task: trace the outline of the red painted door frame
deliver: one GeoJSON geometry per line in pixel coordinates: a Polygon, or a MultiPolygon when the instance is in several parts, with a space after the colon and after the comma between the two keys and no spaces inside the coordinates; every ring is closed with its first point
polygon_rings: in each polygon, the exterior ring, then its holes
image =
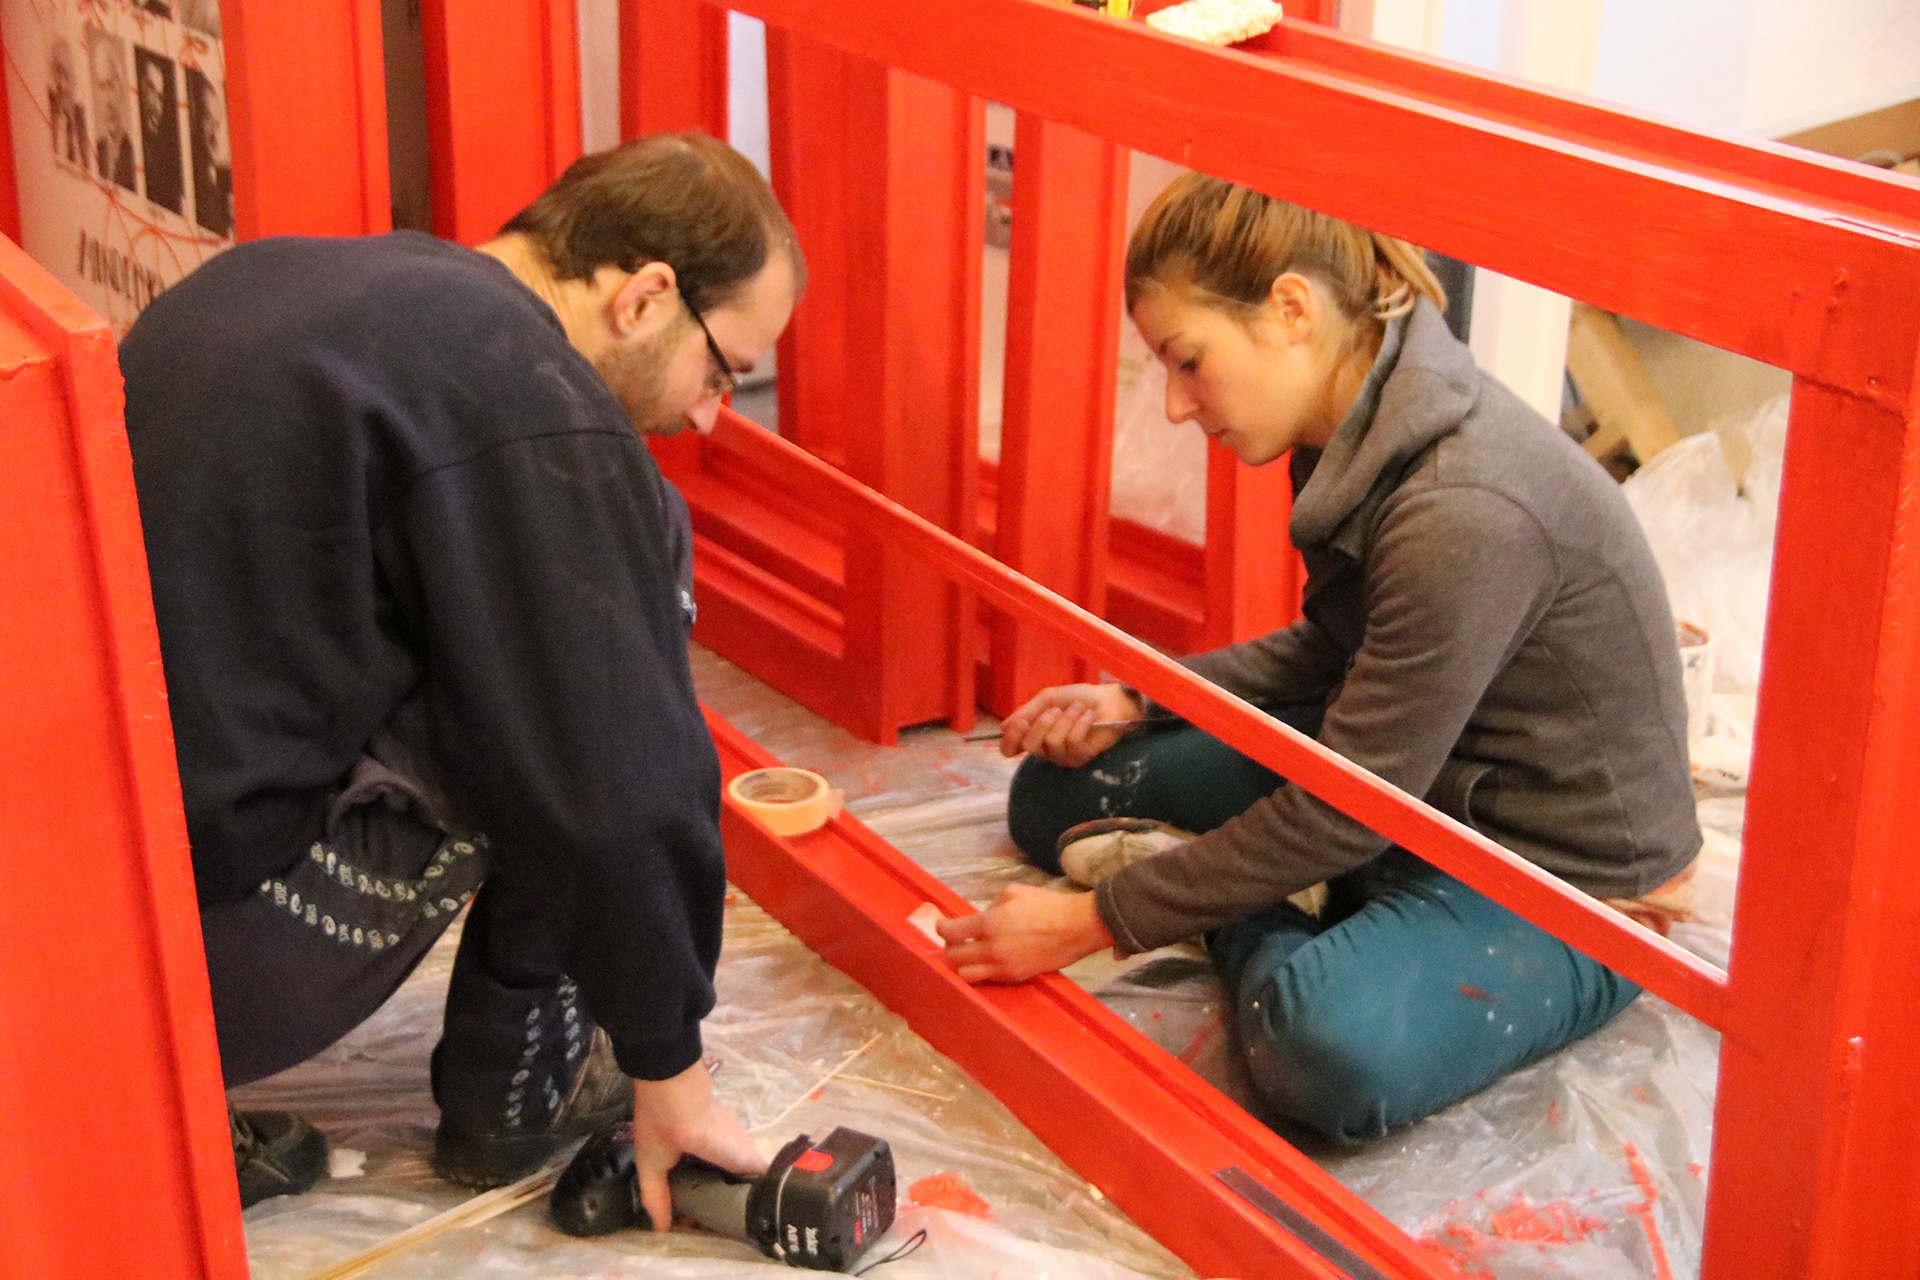
{"type": "Polygon", "coordinates": [[[173,745],[121,404],[114,338],[109,326],[9,241],[0,240],[0,531],[0,803],[7,815],[0,846],[0,1204],[0,1254],[9,1275],[137,1280],[245,1280],[247,1266],[173,745]]]}

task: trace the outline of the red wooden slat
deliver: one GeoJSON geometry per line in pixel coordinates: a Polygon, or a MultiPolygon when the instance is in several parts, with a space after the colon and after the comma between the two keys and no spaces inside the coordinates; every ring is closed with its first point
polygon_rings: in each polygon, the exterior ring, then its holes
{"type": "MultiPolygon", "coordinates": [[[[957,895],[849,816],[841,816],[816,833],[785,839],[773,835],[728,800],[722,818],[730,879],[828,961],[863,985],[1009,1107],[1048,1147],[1202,1275],[1342,1280],[1345,1275],[1218,1182],[1215,1172],[1237,1165],[1286,1200],[1306,1210],[1333,1238],[1388,1275],[1418,1280],[1450,1276],[1369,1206],[1180,1063],[1066,979],[1054,974],[1019,986],[972,987],[957,978],[907,916],[925,902],[952,916],[971,909],[957,895]]],[[[779,762],[712,712],[708,712],[725,777],[779,762]]]]}
{"type": "Polygon", "coordinates": [[[1293,498],[1286,458],[1258,468],[1244,466],[1230,451],[1215,443],[1207,449],[1207,524],[1204,557],[1205,616],[1193,648],[1204,650],[1263,635],[1293,621],[1299,614],[1305,569],[1287,534],[1293,498]]]}
{"type": "Polygon", "coordinates": [[[0,242],[0,515],[0,804],[8,815],[0,846],[0,1096],[0,1254],[10,1275],[243,1280],[247,1268],[187,846],[111,330],[11,243],[0,242]]]}
{"type": "MultiPolygon", "coordinates": [[[[1117,349],[1126,205],[1126,154],[1107,141],[1022,113],[1017,123],[1018,170],[1014,177],[1001,458],[999,462],[995,554],[999,560],[1095,613],[1104,613],[1117,349]]],[[[1003,617],[995,624],[988,706],[1003,717],[1043,687],[1075,679],[1072,652],[1042,632],[1003,617]]]]}
{"type": "Polygon", "coordinates": [[[550,184],[581,151],[579,60],[576,10],[572,0],[505,0],[480,7],[442,0],[423,0],[422,13],[435,234],[470,245],[491,239],[503,224],[550,184]]]}
{"type": "Polygon", "coordinates": [[[694,0],[620,0],[619,25],[622,54],[620,68],[622,138],[634,138],[658,132],[703,131],[722,140],[728,136],[727,97],[727,33],[725,12],[694,0]]]}
{"type": "Polygon", "coordinates": [[[1229,745],[1273,768],[1305,789],[1713,1026],[1725,1025],[1725,977],[1711,965],[1627,921],[1595,900],[1170,661],[1143,643],[1045,590],[807,454],[725,411],[716,430],[734,447],[757,456],[763,468],[826,509],[935,571],[964,582],[992,605],[1054,630],[1087,657],[1229,745]]]}
{"type": "MultiPolygon", "coordinates": [[[[0,74],[0,140],[5,140],[0,146],[0,234],[18,243],[21,236],[21,211],[18,193],[9,105],[10,91],[5,85],[3,74],[0,74]]],[[[4,45],[0,43],[0,73],[4,73],[7,64],[4,45]]]]}
{"type": "Polygon", "coordinates": [[[1920,906],[1911,869],[1917,730],[1912,703],[1920,456],[1914,420],[1803,382],[1797,383],[1777,532],[1774,571],[1730,973],[1738,1000],[1722,1050],[1706,1266],[1709,1276],[1911,1274],[1920,1246],[1914,1220],[1912,1064],[1916,1041],[1911,959],[1914,935],[1894,933],[1920,906]],[[1864,1250],[1876,1265],[1854,1272],[1864,1250]]]}
{"type": "Polygon", "coordinates": [[[379,0],[348,0],[331,4],[287,4],[272,0],[222,0],[236,228],[240,239],[282,234],[343,235],[385,231],[392,225],[385,125],[385,89],[379,0]]]}
{"type": "MultiPolygon", "coordinates": [[[[742,0],[740,8],[770,22],[803,27],[810,36],[1236,181],[1891,404],[1904,403],[1914,378],[1911,340],[1920,323],[1920,230],[1905,214],[1844,205],[1730,173],[1705,176],[1661,165],[1658,153],[1611,154],[1606,148],[1433,104],[1363,77],[1298,61],[1208,49],[1084,10],[1035,0],[983,0],[968,6],[901,7],[876,0],[742,0]],[[1765,254],[1727,257],[1732,245],[1767,247],[1765,254]],[[1542,200],[1541,191],[1579,191],[1580,200],[1542,200]]],[[[1457,69],[1448,73],[1467,98],[1487,77],[1457,69]]]]}

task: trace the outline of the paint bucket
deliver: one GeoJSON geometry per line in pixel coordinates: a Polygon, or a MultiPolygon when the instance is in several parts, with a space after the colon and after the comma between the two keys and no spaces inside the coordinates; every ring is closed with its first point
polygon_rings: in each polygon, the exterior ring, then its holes
{"type": "Polygon", "coordinates": [[[1701,627],[1693,623],[1679,622],[1677,628],[1683,688],[1687,711],[1687,729],[1689,740],[1706,736],[1711,728],[1711,702],[1714,684],[1715,655],[1713,638],[1701,627]]]}

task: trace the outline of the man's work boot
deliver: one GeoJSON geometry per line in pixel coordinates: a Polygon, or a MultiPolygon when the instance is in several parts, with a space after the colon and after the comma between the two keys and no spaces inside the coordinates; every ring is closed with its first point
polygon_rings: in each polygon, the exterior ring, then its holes
{"type": "Polygon", "coordinates": [[[632,1081],[619,1070],[606,1034],[588,1019],[573,982],[563,979],[557,987],[527,991],[501,986],[472,966],[457,965],[448,999],[445,1032],[432,1057],[432,1088],[441,1112],[432,1161],[434,1171],[448,1180],[477,1188],[504,1185],[535,1171],[565,1144],[632,1114],[632,1081]]]}
{"type": "Polygon", "coordinates": [[[302,1193],[311,1187],[328,1168],[327,1140],[302,1118],[283,1111],[237,1111],[229,1101],[228,1108],[234,1158],[242,1209],[273,1196],[302,1193]]]}

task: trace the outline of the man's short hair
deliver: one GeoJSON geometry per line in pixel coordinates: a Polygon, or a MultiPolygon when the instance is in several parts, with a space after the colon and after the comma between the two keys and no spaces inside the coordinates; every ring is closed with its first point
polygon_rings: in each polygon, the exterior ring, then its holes
{"type": "Polygon", "coordinates": [[[702,133],[656,134],[576,159],[554,184],[506,224],[499,234],[522,233],[535,243],[558,279],[589,280],[600,267],[611,265],[630,272],[656,260],[673,267],[683,297],[701,311],[728,303],[763,269],[775,247],[786,254],[792,266],[796,298],[805,285],[805,264],[791,224],[764,178],[740,152],[702,133]]]}

